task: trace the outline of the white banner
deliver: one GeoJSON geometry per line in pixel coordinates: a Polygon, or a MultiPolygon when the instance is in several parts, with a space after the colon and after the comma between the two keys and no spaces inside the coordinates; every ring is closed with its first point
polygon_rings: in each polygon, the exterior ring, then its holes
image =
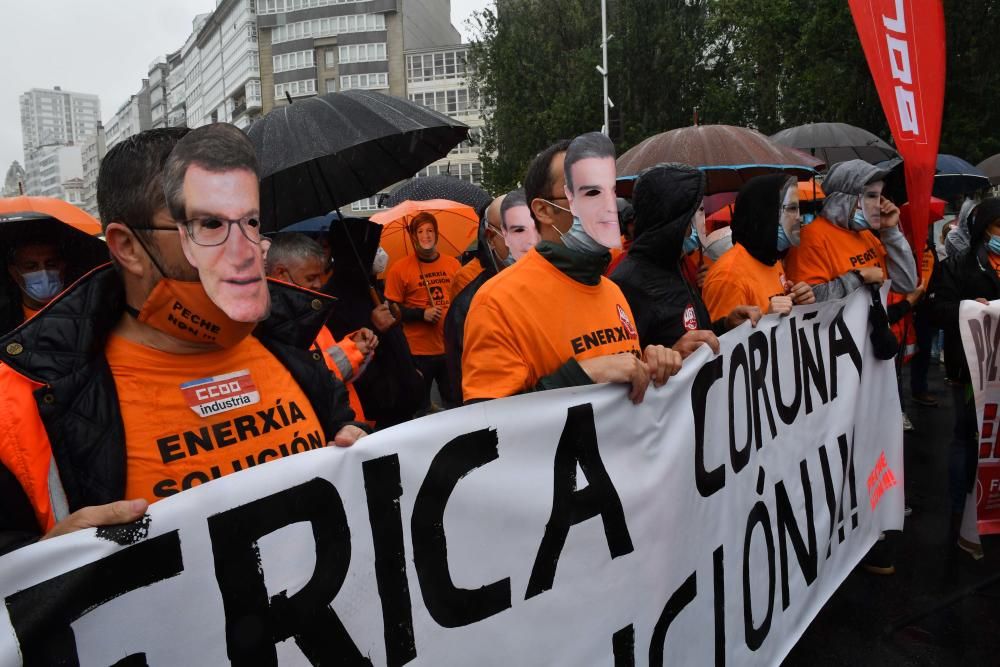
{"type": "Polygon", "coordinates": [[[868,348],[866,291],[846,300],[796,309],[792,317],[765,317],[754,330],[747,325],[723,337],[719,356],[704,348],[687,360],[681,373],[635,407],[621,385],[570,389],[482,403],[428,417],[372,436],[350,449],[317,449],[246,470],[155,503],[144,521],[129,527],[83,531],[30,546],[0,558],[0,663],[107,665],[307,664],[444,665],[776,664],[785,656],[821,607],[884,530],[902,528],[902,431],[893,362],[877,362],[868,348]]]}
{"type": "Polygon", "coordinates": [[[974,301],[962,301],[959,310],[960,328],[965,355],[969,368],[979,430],[976,483],[967,500],[962,522],[961,536],[969,542],[980,543],[979,534],[1000,534],[1000,375],[998,371],[1000,343],[1000,301],[993,301],[987,306],[974,301]]]}

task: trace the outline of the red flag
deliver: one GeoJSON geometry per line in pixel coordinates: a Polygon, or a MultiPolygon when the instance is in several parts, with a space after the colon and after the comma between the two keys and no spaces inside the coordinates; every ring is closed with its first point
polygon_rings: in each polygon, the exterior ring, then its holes
{"type": "Polygon", "coordinates": [[[921,252],[926,242],[928,216],[940,136],[945,80],[945,36],[942,0],[849,0],[858,34],[898,151],[903,158],[908,197],[911,208],[910,220],[916,222],[907,230],[911,245],[916,252],[921,252]]]}

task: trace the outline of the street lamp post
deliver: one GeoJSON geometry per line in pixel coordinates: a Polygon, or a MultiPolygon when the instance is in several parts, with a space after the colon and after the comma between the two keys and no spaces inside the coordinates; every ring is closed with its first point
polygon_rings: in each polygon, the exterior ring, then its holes
{"type": "Polygon", "coordinates": [[[610,137],[609,112],[609,106],[611,102],[608,95],[608,72],[607,43],[611,37],[607,33],[606,0],[601,0],[602,39],[601,43],[602,51],[602,66],[597,68],[602,76],[603,82],[603,102],[604,121],[603,132],[610,137]]]}

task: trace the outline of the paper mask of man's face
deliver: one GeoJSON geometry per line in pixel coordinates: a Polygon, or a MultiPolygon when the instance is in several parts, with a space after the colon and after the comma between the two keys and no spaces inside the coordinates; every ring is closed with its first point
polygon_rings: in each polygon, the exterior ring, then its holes
{"type": "Polygon", "coordinates": [[[611,157],[601,158],[592,157],[579,160],[571,165],[565,188],[570,208],[574,216],[580,219],[585,232],[602,246],[609,248],[621,248],[621,234],[619,225],[615,187],[617,173],[615,160],[611,157]],[[573,187],[572,192],[569,187],[571,181],[573,187]]]}

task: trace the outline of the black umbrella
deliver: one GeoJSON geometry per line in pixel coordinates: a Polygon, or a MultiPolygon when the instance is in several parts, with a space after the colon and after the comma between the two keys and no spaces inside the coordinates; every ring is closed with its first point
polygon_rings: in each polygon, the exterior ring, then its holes
{"type": "Polygon", "coordinates": [[[311,98],[275,109],[251,126],[247,132],[255,147],[261,169],[261,222],[265,231],[273,231],[313,216],[323,215],[341,206],[372,195],[391,184],[406,179],[447,153],[466,138],[469,129],[465,124],[412,102],[371,91],[350,90],[311,98]]]}
{"type": "Polygon", "coordinates": [[[996,154],[984,160],[977,165],[977,168],[985,174],[989,178],[992,185],[1000,185],[1000,154],[996,154]]]}
{"type": "Polygon", "coordinates": [[[965,160],[955,156],[946,154],[939,154],[936,161],[936,173],[934,179],[933,195],[942,199],[950,200],[982,190],[987,189],[991,186],[990,180],[985,173],[965,160]]]}
{"type": "Polygon", "coordinates": [[[453,176],[443,174],[434,176],[414,178],[395,189],[388,197],[386,205],[390,208],[408,200],[413,201],[427,201],[437,199],[443,199],[468,205],[480,213],[493,201],[490,195],[480,187],[466,180],[453,176]]]}
{"type": "Polygon", "coordinates": [[[777,143],[809,153],[822,160],[829,166],[836,163],[856,159],[860,159],[874,164],[898,157],[898,153],[888,144],[875,135],[861,128],[843,123],[813,123],[785,129],[769,137],[777,143]]]}

